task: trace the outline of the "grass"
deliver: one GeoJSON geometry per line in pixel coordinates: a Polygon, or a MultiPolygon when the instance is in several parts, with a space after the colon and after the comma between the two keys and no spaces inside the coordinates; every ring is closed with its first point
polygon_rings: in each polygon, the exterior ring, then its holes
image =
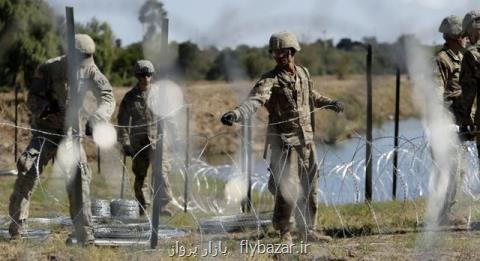
{"type": "MultiPolygon", "coordinates": [[[[423,198],[413,201],[375,202],[369,205],[363,203],[334,206],[321,204],[318,209],[317,224],[325,233],[334,237],[333,243],[325,244],[313,244],[308,256],[299,255],[287,256],[288,260],[301,260],[318,257],[337,259],[413,260],[418,259],[437,259],[437,254],[445,260],[476,260],[480,254],[477,246],[480,242],[480,232],[476,229],[466,231],[459,229],[434,233],[433,248],[422,247],[425,235],[417,225],[425,217],[426,202],[423,198]]],[[[190,85],[185,88],[187,101],[193,105],[193,127],[195,135],[195,151],[203,145],[204,139],[199,137],[210,137],[206,151],[207,155],[234,153],[238,148],[238,126],[231,128],[222,126],[218,120],[223,112],[231,109],[246,96],[252,85],[250,81],[236,84],[206,82],[190,85]],[[211,139],[220,132],[225,134],[211,139]]],[[[90,248],[68,247],[64,243],[69,231],[62,226],[49,228],[54,232],[46,242],[11,242],[0,239],[0,260],[155,260],[164,259],[176,240],[161,241],[158,249],[153,251],[145,247],[128,247],[124,248],[94,247],[90,248]]],[[[342,100],[347,106],[344,114],[339,116],[329,111],[316,112],[317,139],[332,143],[362,132],[365,120],[365,80],[363,76],[350,76],[341,82],[333,77],[315,77],[319,93],[342,100]]],[[[188,212],[178,211],[174,217],[161,219],[161,223],[192,230],[191,236],[178,239],[179,243],[191,249],[196,246],[204,246],[209,241],[223,240],[231,254],[230,259],[248,259],[239,252],[239,242],[243,239],[256,240],[259,235],[257,231],[218,235],[202,235],[197,232],[198,219],[212,217],[214,213],[188,212]]],[[[68,216],[68,207],[64,179],[52,172],[51,166],[47,166],[41,178],[41,184],[33,195],[30,212],[32,217],[45,216],[59,213],[68,216]]],[[[392,118],[393,113],[394,76],[375,76],[374,81],[374,118],[377,125],[392,118]]],[[[111,198],[119,195],[118,171],[107,170],[104,174],[93,173],[92,195],[97,198],[111,198]]],[[[223,181],[208,176],[204,183],[215,184],[215,190],[201,185],[192,196],[207,202],[215,199],[221,205],[227,205],[224,195],[226,185],[223,181]]],[[[11,158],[13,129],[0,126],[2,138],[0,144],[0,163],[4,166],[11,166],[11,158]]],[[[0,216],[7,215],[8,197],[11,193],[15,177],[1,177],[0,216]]],[[[262,150],[267,113],[261,109],[257,115],[254,137],[256,151],[262,150]]],[[[405,84],[402,94],[401,105],[403,117],[415,116],[416,112],[410,98],[411,89],[407,80],[401,79],[405,84]]],[[[273,210],[273,201],[271,195],[253,191],[253,205],[260,211],[273,210]]],[[[0,100],[0,118],[2,122],[12,122],[12,94],[4,94],[0,100]]],[[[175,198],[183,197],[182,177],[176,173],[171,173],[170,180],[175,198]]],[[[277,243],[278,237],[270,227],[261,242],[277,243]]],[[[20,131],[20,151],[24,148],[29,136],[29,131],[20,131]]],[[[28,114],[23,102],[20,107],[22,125],[27,125],[28,114]]],[[[95,148],[91,142],[87,142],[87,151],[91,160],[95,155],[95,148]]],[[[122,98],[126,88],[117,88],[114,93],[118,102],[122,98]]],[[[256,255],[252,260],[271,260],[275,256],[267,255],[256,255]]],[[[480,220],[480,211],[473,211],[472,220],[480,220]]],[[[231,214],[239,212],[239,207],[228,208],[231,214]]],[[[132,184],[133,178],[130,172],[128,184],[132,184]]],[[[128,198],[134,198],[129,186],[128,198]]],[[[475,210],[479,209],[476,202],[472,202],[475,210]]],[[[199,257],[190,257],[189,260],[195,260],[199,257]]],[[[175,260],[183,259],[176,255],[175,260]]],[[[466,208],[460,204],[462,211],[466,208]]],[[[127,161],[128,169],[131,163],[127,161]]],[[[92,167],[95,173],[95,163],[92,167]]]]}
{"type": "MultiPolygon", "coordinates": [[[[364,203],[335,206],[320,204],[318,208],[317,224],[325,233],[334,237],[334,241],[328,244],[312,244],[308,257],[350,258],[359,259],[370,257],[385,260],[411,260],[430,251],[421,247],[423,234],[416,224],[424,219],[426,202],[423,198],[413,201],[374,202],[370,206],[364,203]]],[[[202,235],[197,232],[198,219],[212,216],[212,213],[186,213],[180,211],[172,218],[162,218],[161,223],[191,230],[192,235],[176,240],[162,240],[158,249],[153,252],[146,247],[122,247],[118,248],[104,247],[83,248],[66,246],[64,242],[69,232],[66,228],[57,226],[50,229],[54,232],[46,242],[31,241],[21,242],[11,242],[0,239],[0,260],[30,260],[34,259],[81,260],[156,260],[165,258],[177,242],[190,250],[196,247],[205,248],[208,242],[223,241],[233,259],[237,258],[246,259],[246,255],[240,253],[240,241],[246,239],[256,242],[259,233],[255,231],[216,235],[202,235]]],[[[476,247],[480,241],[480,234],[478,230],[441,232],[442,239],[434,243],[438,253],[458,258],[473,259],[478,256],[479,252],[476,247]]],[[[50,172],[52,167],[47,167],[41,182],[49,193],[54,193],[59,202],[55,204],[51,197],[39,188],[34,192],[31,212],[32,216],[43,216],[56,212],[67,214],[66,192],[54,192],[51,188],[58,187],[62,182],[50,172]]],[[[274,207],[271,197],[263,195],[257,191],[253,191],[254,205],[262,210],[270,210],[274,207]],[[260,198],[264,205],[259,207],[260,198]]],[[[101,179],[94,173],[94,182],[92,182],[92,192],[98,194],[104,189],[108,178],[101,179]]],[[[14,178],[5,176],[0,184],[1,191],[11,191],[14,178]]],[[[266,232],[266,237],[261,240],[265,243],[276,243],[278,237],[270,227],[266,232]]],[[[171,180],[175,194],[182,190],[181,180],[174,173],[171,180]]],[[[5,215],[8,197],[0,197],[0,215],[5,215]]],[[[199,192],[202,196],[214,198],[223,197],[221,188],[217,193],[199,192]]],[[[274,256],[260,254],[250,259],[255,260],[270,260],[274,256]]],[[[287,257],[293,260],[304,260],[307,256],[297,254],[287,257]]],[[[480,213],[474,213],[473,220],[480,220],[480,213]]],[[[209,180],[217,183],[219,187],[224,188],[224,182],[209,180]]],[[[197,260],[197,256],[186,260],[197,260]]],[[[181,258],[176,255],[175,260],[181,258]]]]}
{"type": "MultiPolygon", "coordinates": [[[[423,220],[427,203],[423,198],[412,201],[373,202],[370,206],[364,203],[339,205],[339,206],[320,204],[318,210],[317,223],[324,232],[334,238],[333,242],[326,244],[312,244],[308,257],[348,258],[357,259],[368,258],[382,260],[413,260],[423,256],[442,255],[452,259],[473,260],[480,254],[476,247],[480,241],[480,232],[475,229],[469,231],[459,230],[442,231],[434,234],[431,243],[434,247],[435,253],[423,244],[425,235],[417,225],[423,220]]],[[[161,241],[158,250],[152,251],[146,247],[128,247],[124,248],[98,247],[89,248],[69,247],[64,243],[69,231],[61,226],[49,227],[53,233],[46,242],[31,241],[15,243],[0,239],[0,260],[143,260],[156,260],[165,258],[169,254],[169,250],[176,244],[177,240],[161,241]]],[[[178,239],[178,243],[189,249],[197,247],[205,248],[208,241],[216,242],[222,239],[230,254],[230,259],[246,259],[246,255],[240,253],[240,241],[246,239],[256,242],[258,236],[263,234],[255,231],[216,235],[203,235],[198,233],[197,228],[199,219],[211,217],[214,213],[184,212],[179,210],[173,218],[162,218],[161,223],[190,230],[192,234],[187,237],[178,239]]],[[[56,212],[68,216],[68,205],[63,179],[52,173],[52,167],[48,165],[42,177],[42,186],[35,191],[31,208],[31,216],[47,216],[56,212]]],[[[104,174],[93,173],[92,194],[108,198],[113,195],[105,188],[111,180],[104,174]]],[[[202,187],[196,195],[221,202],[224,197],[225,182],[209,177],[207,182],[217,184],[218,191],[210,191],[202,187]]],[[[0,215],[6,215],[8,199],[15,177],[1,177],[0,190],[4,192],[0,200],[0,215]]],[[[272,197],[253,190],[252,197],[258,211],[272,210],[273,206],[272,197]]],[[[182,179],[178,173],[171,173],[170,178],[173,191],[177,198],[183,193],[182,179]]],[[[266,232],[266,237],[261,240],[265,243],[276,243],[279,237],[270,227],[266,232]]],[[[270,260],[275,256],[259,254],[250,259],[254,260],[270,260]]],[[[289,260],[305,260],[308,256],[300,255],[290,255],[289,260]]],[[[480,220],[480,212],[473,211],[472,220],[480,220]]],[[[459,203],[456,212],[460,213],[466,206],[459,203]]],[[[478,203],[472,202],[474,210],[478,209],[478,203]]],[[[187,260],[195,260],[199,257],[191,257],[187,260]]],[[[179,255],[172,259],[179,260],[179,255]]]]}

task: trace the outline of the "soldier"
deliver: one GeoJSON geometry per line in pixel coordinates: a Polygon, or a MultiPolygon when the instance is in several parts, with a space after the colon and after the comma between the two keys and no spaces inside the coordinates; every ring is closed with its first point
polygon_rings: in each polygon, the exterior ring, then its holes
{"type": "MultiPolygon", "coordinates": [[[[465,16],[462,23],[462,28],[465,35],[469,39],[471,46],[469,46],[464,54],[461,66],[460,79],[461,91],[462,89],[459,105],[459,118],[460,132],[472,132],[479,129],[480,123],[480,113],[476,112],[473,121],[471,116],[472,106],[476,96],[479,94],[480,80],[480,14],[480,10],[476,10],[468,13],[465,16]]],[[[478,135],[474,135],[476,136],[477,149],[480,150],[480,143],[478,135]]],[[[477,104],[476,108],[480,108],[480,101],[477,97],[477,104]]]]}
{"type": "MultiPolygon", "coordinates": [[[[155,71],[152,63],[147,60],[140,60],[135,63],[133,70],[138,83],[126,94],[121,102],[118,114],[119,136],[119,141],[123,147],[124,155],[132,157],[132,170],[135,176],[134,188],[135,196],[139,203],[140,213],[142,216],[150,204],[149,187],[145,181],[150,163],[154,154],[155,144],[157,137],[156,122],[151,110],[147,107],[147,100],[148,92],[152,87],[151,83],[152,77],[155,71]]],[[[170,162],[163,152],[162,177],[160,192],[160,215],[167,216],[172,216],[172,212],[166,208],[167,204],[171,201],[171,191],[167,176],[171,168],[170,162]]]]}
{"type": "MultiPolygon", "coordinates": [[[[25,222],[28,216],[29,205],[32,193],[42,172],[43,168],[56,153],[58,144],[69,129],[66,123],[66,109],[72,105],[68,96],[70,86],[67,83],[67,56],[61,56],[46,61],[37,68],[36,72],[29,91],[27,103],[29,109],[32,113],[31,123],[32,127],[32,138],[17,163],[18,175],[13,192],[10,197],[9,212],[12,221],[9,227],[9,232],[13,239],[22,238],[25,234],[25,222]]],[[[109,119],[114,110],[115,104],[110,83],[100,71],[94,62],[93,55],[95,51],[95,44],[89,35],[77,34],[75,38],[75,55],[73,59],[77,61],[76,74],[78,78],[79,89],[75,91],[76,97],[79,101],[83,101],[86,89],[90,89],[98,101],[98,107],[94,114],[87,121],[86,133],[91,135],[91,129],[97,122],[110,120],[109,119]]],[[[70,214],[74,225],[75,235],[79,243],[83,245],[93,244],[94,240],[90,202],[90,187],[91,174],[87,164],[85,153],[81,144],[77,143],[80,149],[79,162],[75,164],[75,169],[67,183],[67,189],[70,206],[70,214]]],[[[79,111],[73,112],[78,115],[79,111]]]]}
{"type": "Polygon", "coordinates": [[[330,237],[321,235],[315,231],[315,219],[317,208],[317,193],[318,167],[316,161],[316,152],[313,137],[313,113],[315,108],[327,108],[339,113],[343,111],[343,103],[320,95],[314,89],[313,82],[307,69],[294,63],[294,54],[300,50],[300,46],[294,34],[287,32],[280,32],[272,35],[269,42],[269,51],[276,62],[276,67],[262,76],[251,91],[248,98],[234,110],[224,114],[221,119],[222,123],[230,126],[234,123],[250,117],[260,106],[265,106],[269,114],[269,119],[266,148],[271,150],[269,189],[275,198],[273,221],[274,228],[280,232],[281,242],[292,243],[292,238],[290,232],[290,218],[294,210],[297,225],[300,233],[299,239],[314,241],[330,241],[330,237]],[[300,183],[301,191],[297,198],[290,189],[298,185],[298,179],[300,183]]]}
{"type": "MultiPolygon", "coordinates": [[[[439,32],[443,33],[443,37],[445,41],[443,48],[436,53],[436,63],[435,72],[438,85],[439,95],[445,106],[453,115],[457,124],[459,124],[460,111],[460,102],[459,98],[462,91],[459,81],[461,64],[463,57],[461,51],[465,46],[465,38],[462,31],[462,22],[460,17],[452,16],[445,17],[439,26],[439,32]]],[[[456,158],[452,158],[452,174],[446,197],[438,218],[439,224],[450,224],[454,219],[451,212],[452,206],[454,206],[458,180],[463,175],[457,172],[461,166],[461,153],[457,152],[456,158]]],[[[467,139],[471,136],[466,132],[462,126],[460,138],[467,139]]]]}
{"type": "Polygon", "coordinates": [[[439,28],[439,32],[442,33],[445,41],[443,48],[436,53],[436,67],[435,69],[440,95],[446,106],[453,114],[458,119],[458,98],[461,93],[461,87],[459,81],[461,62],[463,58],[461,51],[465,46],[465,38],[462,32],[461,18],[453,15],[445,18],[441,23],[439,28]]]}

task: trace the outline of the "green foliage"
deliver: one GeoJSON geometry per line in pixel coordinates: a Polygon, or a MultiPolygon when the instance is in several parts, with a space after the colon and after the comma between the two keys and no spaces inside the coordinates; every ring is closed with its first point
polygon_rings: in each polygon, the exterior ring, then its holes
{"type": "MultiPolygon", "coordinates": [[[[146,0],[139,12],[139,20],[145,30],[142,42],[134,43],[125,47],[117,46],[115,36],[109,24],[93,19],[85,25],[77,24],[77,32],[89,34],[96,43],[95,62],[113,85],[120,86],[135,84],[135,79],[131,71],[134,61],[141,59],[147,59],[152,61],[159,77],[166,75],[177,77],[187,80],[223,80],[230,81],[250,79],[257,79],[276,65],[265,47],[253,47],[242,45],[232,48],[218,49],[214,47],[201,48],[196,44],[190,41],[178,43],[171,41],[165,49],[163,45],[162,24],[168,14],[162,3],[157,0],[146,0]]],[[[25,78],[27,84],[32,77],[36,66],[47,59],[58,55],[65,32],[64,18],[55,17],[45,1],[37,0],[0,0],[0,89],[11,87],[15,79],[25,78]],[[57,29],[55,24],[61,24],[57,29]]],[[[398,66],[402,73],[406,73],[406,43],[417,40],[411,35],[401,35],[395,43],[379,43],[375,37],[366,37],[359,42],[348,38],[343,38],[335,46],[332,39],[320,39],[312,43],[302,43],[300,52],[295,54],[296,63],[307,67],[312,75],[336,75],[340,80],[351,74],[365,74],[366,45],[371,43],[374,53],[372,70],[374,74],[392,74],[398,66]]],[[[434,50],[433,46],[424,46],[428,50],[434,50]]]]}
{"type": "Polygon", "coordinates": [[[111,78],[112,66],[115,58],[116,52],[115,41],[115,37],[111,28],[109,24],[105,22],[100,22],[94,18],[84,26],[82,25],[76,25],[76,31],[79,33],[85,33],[91,36],[94,41],[96,45],[95,58],[95,63],[107,78],[111,78]]]}
{"type": "Polygon", "coordinates": [[[46,59],[55,56],[59,53],[59,39],[56,33],[54,17],[52,11],[44,1],[38,0],[2,0],[0,3],[0,86],[12,86],[17,76],[24,75],[27,86],[32,77],[37,66],[46,59]]]}
{"type": "Polygon", "coordinates": [[[347,54],[342,54],[337,61],[335,69],[336,73],[338,79],[342,80],[345,79],[346,75],[350,73],[351,61],[351,56],[350,56],[347,54]]]}
{"type": "Polygon", "coordinates": [[[227,49],[222,50],[215,59],[210,69],[207,73],[206,78],[208,80],[223,80],[230,81],[239,80],[245,77],[245,71],[241,66],[240,62],[239,55],[236,51],[229,48],[225,48],[227,49]]]}
{"type": "Polygon", "coordinates": [[[190,80],[199,80],[204,79],[213,61],[209,55],[205,52],[200,51],[197,45],[188,41],[178,45],[178,66],[181,73],[184,77],[190,80]]]}
{"type": "Polygon", "coordinates": [[[275,62],[270,58],[266,47],[262,48],[251,48],[245,51],[243,55],[241,55],[242,64],[245,69],[246,73],[251,80],[257,78],[267,71],[272,69],[275,65],[275,62]]]}
{"type": "Polygon", "coordinates": [[[142,47],[141,43],[135,43],[123,48],[118,48],[116,54],[115,60],[113,61],[112,68],[113,73],[110,80],[113,86],[131,86],[135,84],[136,80],[133,74],[133,67],[134,63],[138,60],[143,59],[142,47]]]}

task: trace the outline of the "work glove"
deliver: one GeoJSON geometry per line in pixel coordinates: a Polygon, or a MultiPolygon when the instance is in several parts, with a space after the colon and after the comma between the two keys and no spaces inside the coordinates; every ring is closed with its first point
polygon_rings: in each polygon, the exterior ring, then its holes
{"type": "Polygon", "coordinates": [[[237,117],[235,113],[233,111],[229,111],[222,116],[221,120],[222,124],[229,126],[230,126],[234,125],[232,124],[237,121],[237,117]]]}
{"type": "Polygon", "coordinates": [[[335,101],[332,105],[332,110],[336,112],[337,113],[342,113],[344,110],[344,105],[343,103],[339,101],[335,101]]]}
{"type": "Polygon", "coordinates": [[[93,133],[92,127],[91,126],[90,121],[87,121],[85,127],[85,135],[91,137],[93,133]]]}
{"type": "Polygon", "coordinates": [[[473,141],[475,137],[471,132],[475,130],[475,126],[473,125],[461,125],[459,128],[459,137],[462,142],[467,141],[473,141]]]}
{"type": "Polygon", "coordinates": [[[123,152],[125,156],[133,157],[135,154],[135,152],[131,145],[123,145],[123,152]]]}

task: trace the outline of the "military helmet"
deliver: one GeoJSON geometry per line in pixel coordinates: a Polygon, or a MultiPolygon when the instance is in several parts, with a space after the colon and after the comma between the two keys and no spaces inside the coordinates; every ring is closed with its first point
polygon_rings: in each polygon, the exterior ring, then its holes
{"type": "Polygon", "coordinates": [[[153,74],[155,71],[153,64],[148,60],[138,60],[134,65],[134,66],[133,70],[135,74],[153,74]]]}
{"type": "Polygon", "coordinates": [[[285,32],[281,32],[273,34],[270,38],[269,43],[269,51],[271,52],[275,49],[292,48],[296,51],[300,51],[301,49],[297,39],[295,35],[292,33],[284,31],[285,32]]]}
{"type": "Polygon", "coordinates": [[[450,36],[458,36],[462,34],[462,22],[461,18],[457,16],[452,15],[443,19],[440,25],[438,30],[445,35],[450,36]]]}
{"type": "Polygon", "coordinates": [[[462,27],[463,31],[466,35],[470,34],[471,30],[476,29],[480,29],[480,10],[475,10],[468,12],[465,16],[462,23],[462,27]]]}
{"type": "Polygon", "coordinates": [[[85,34],[75,34],[75,48],[79,51],[84,54],[94,54],[95,52],[95,44],[93,40],[89,35],[85,34]]]}

